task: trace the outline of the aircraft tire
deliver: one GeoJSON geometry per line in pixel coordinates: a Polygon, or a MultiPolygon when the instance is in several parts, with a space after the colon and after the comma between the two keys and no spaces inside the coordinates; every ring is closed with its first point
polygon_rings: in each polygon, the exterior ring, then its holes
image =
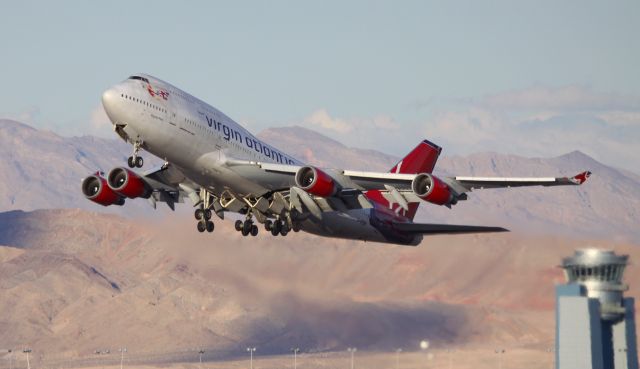
{"type": "Polygon", "coordinates": [[[243,222],[240,220],[236,220],[235,224],[235,228],[238,232],[242,231],[243,227],[243,222]]]}
{"type": "Polygon", "coordinates": [[[284,228],[280,231],[280,234],[283,236],[288,236],[286,235],[290,232],[284,228]]]}
{"type": "Polygon", "coordinates": [[[253,224],[253,223],[251,220],[247,219],[243,224],[243,231],[247,231],[246,232],[248,235],[251,231],[253,224]]]}
{"type": "Polygon", "coordinates": [[[210,209],[205,209],[204,212],[204,217],[206,220],[210,220],[211,219],[212,213],[210,209]]]}
{"type": "Polygon", "coordinates": [[[135,166],[134,158],[131,156],[130,156],[127,161],[127,163],[129,167],[130,168],[134,168],[135,166]]]}
{"type": "Polygon", "coordinates": [[[246,236],[250,233],[249,232],[246,228],[242,228],[241,232],[243,236],[247,237],[246,236]]]}
{"type": "Polygon", "coordinates": [[[282,228],[282,222],[278,220],[272,225],[272,230],[275,230],[275,233],[276,235],[279,234],[282,228]]]}
{"type": "Polygon", "coordinates": [[[137,157],[135,160],[135,166],[139,168],[142,168],[144,164],[144,159],[141,157],[137,157]]]}
{"type": "Polygon", "coordinates": [[[271,234],[274,236],[276,236],[280,233],[277,230],[277,229],[275,226],[271,228],[271,234]]]}
{"type": "Polygon", "coordinates": [[[258,235],[258,231],[259,231],[257,226],[256,225],[252,225],[251,229],[250,234],[255,237],[256,236],[258,235]]]}
{"type": "Polygon", "coordinates": [[[273,222],[270,220],[266,220],[264,224],[265,230],[267,231],[271,231],[271,230],[273,226],[273,222]]]}
{"type": "Polygon", "coordinates": [[[202,220],[203,218],[203,209],[196,209],[194,213],[194,216],[196,220],[202,220]]]}
{"type": "Polygon", "coordinates": [[[281,231],[286,231],[287,233],[291,231],[291,229],[288,224],[288,223],[283,221],[281,227],[281,231]]]}
{"type": "Polygon", "coordinates": [[[197,223],[197,227],[198,231],[202,233],[203,232],[206,230],[206,224],[204,222],[200,221],[197,223]]]}
{"type": "Polygon", "coordinates": [[[214,231],[215,226],[213,222],[211,221],[207,221],[206,226],[206,230],[210,233],[214,231]]]}

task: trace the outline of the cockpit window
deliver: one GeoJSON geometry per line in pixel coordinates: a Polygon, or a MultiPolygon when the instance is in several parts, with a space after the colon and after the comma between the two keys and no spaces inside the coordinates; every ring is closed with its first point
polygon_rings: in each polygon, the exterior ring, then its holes
{"type": "Polygon", "coordinates": [[[143,81],[147,83],[149,83],[148,79],[143,77],[137,76],[130,76],[129,79],[139,80],[143,81]]]}

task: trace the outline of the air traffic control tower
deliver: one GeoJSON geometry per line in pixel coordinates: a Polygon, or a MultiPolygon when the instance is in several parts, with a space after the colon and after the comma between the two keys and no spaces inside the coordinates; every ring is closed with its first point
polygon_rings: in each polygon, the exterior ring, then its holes
{"type": "Polygon", "coordinates": [[[628,259],[628,255],[617,255],[612,251],[596,249],[577,250],[574,255],[563,259],[562,266],[568,283],[556,286],[556,369],[638,369],[638,362],[634,310],[634,299],[622,295],[629,287],[622,283],[623,275],[628,259]]]}

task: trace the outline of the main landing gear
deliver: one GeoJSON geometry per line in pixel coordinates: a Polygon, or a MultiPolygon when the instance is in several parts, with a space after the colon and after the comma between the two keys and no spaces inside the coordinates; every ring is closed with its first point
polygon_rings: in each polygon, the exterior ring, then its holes
{"type": "MultiPolygon", "coordinates": [[[[280,235],[285,236],[292,230],[287,222],[278,218],[274,221],[268,220],[264,222],[265,230],[269,231],[274,236],[280,235]]],[[[294,231],[298,231],[295,228],[294,231]]]]}
{"type": "Polygon", "coordinates": [[[235,227],[236,231],[240,232],[243,236],[248,236],[249,234],[252,236],[257,236],[258,232],[258,227],[252,222],[251,218],[247,218],[244,222],[241,220],[236,220],[235,225],[235,227]]]}
{"type": "Polygon", "coordinates": [[[144,159],[141,157],[137,155],[140,150],[142,143],[141,141],[135,141],[134,144],[134,148],[133,155],[129,157],[127,163],[130,168],[132,168],[136,167],[140,168],[142,167],[144,163],[144,159]]]}
{"type": "Polygon", "coordinates": [[[204,232],[205,230],[210,233],[213,232],[214,228],[215,228],[214,224],[211,220],[212,213],[210,209],[199,208],[195,210],[194,215],[197,221],[198,219],[197,228],[199,232],[204,232]]]}

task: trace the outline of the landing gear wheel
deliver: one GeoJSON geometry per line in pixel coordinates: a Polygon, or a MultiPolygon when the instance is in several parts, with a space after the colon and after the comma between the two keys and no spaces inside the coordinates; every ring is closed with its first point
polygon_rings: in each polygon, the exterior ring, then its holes
{"type": "Polygon", "coordinates": [[[206,229],[209,233],[213,232],[215,227],[213,222],[211,221],[207,221],[206,225],[206,229]]]}
{"type": "Polygon", "coordinates": [[[212,213],[210,209],[205,209],[204,212],[204,217],[206,220],[210,220],[211,219],[212,213]]]}
{"type": "Polygon", "coordinates": [[[282,236],[286,236],[290,231],[290,229],[287,223],[282,223],[280,233],[282,236]]]}
{"type": "Polygon", "coordinates": [[[130,168],[134,168],[135,166],[135,162],[133,157],[131,156],[130,156],[127,161],[127,163],[129,167],[130,168]]]}
{"type": "Polygon", "coordinates": [[[242,231],[243,227],[243,222],[240,220],[236,220],[235,225],[236,232],[237,231],[242,231]]]}
{"type": "Polygon", "coordinates": [[[256,235],[257,237],[258,231],[258,227],[256,225],[252,225],[251,229],[250,234],[255,237],[256,235]]]}
{"type": "Polygon", "coordinates": [[[249,234],[249,230],[245,228],[242,228],[241,232],[244,237],[245,235],[245,237],[249,234]]]}
{"type": "Polygon", "coordinates": [[[196,209],[194,213],[194,216],[196,220],[202,220],[204,216],[204,212],[203,209],[196,209]]]}
{"type": "Polygon", "coordinates": [[[253,225],[253,222],[250,220],[248,219],[244,221],[243,226],[243,234],[245,231],[248,235],[250,233],[253,225]]]}
{"type": "Polygon", "coordinates": [[[201,231],[201,233],[205,231],[207,226],[203,221],[199,221],[197,224],[197,228],[200,233],[201,231]]]}
{"type": "Polygon", "coordinates": [[[273,222],[270,220],[266,220],[264,224],[265,230],[267,231],[271,231],[271,230],[273,226],[273,222]]]}
{"type": "Polygon", "coordinates": [[[139,168],[142,168],[144,163],[144,161],[142,157],[139,157],[135,158],[135,166],[139,168]]]}
{"type": "Polygon", "coordinates": [[[271,228],[271,232],[273,236],[276,236],[281,233],[280,232],[282,229],[282,223],[278,220],[275,222],[274,222],[271,228]]]}
{"type": "Polygon", "coordinates": [[[300,225],[296,223],[293,223],[292,230],[297,233],[298,232],[300,231],[300,225]]]}

